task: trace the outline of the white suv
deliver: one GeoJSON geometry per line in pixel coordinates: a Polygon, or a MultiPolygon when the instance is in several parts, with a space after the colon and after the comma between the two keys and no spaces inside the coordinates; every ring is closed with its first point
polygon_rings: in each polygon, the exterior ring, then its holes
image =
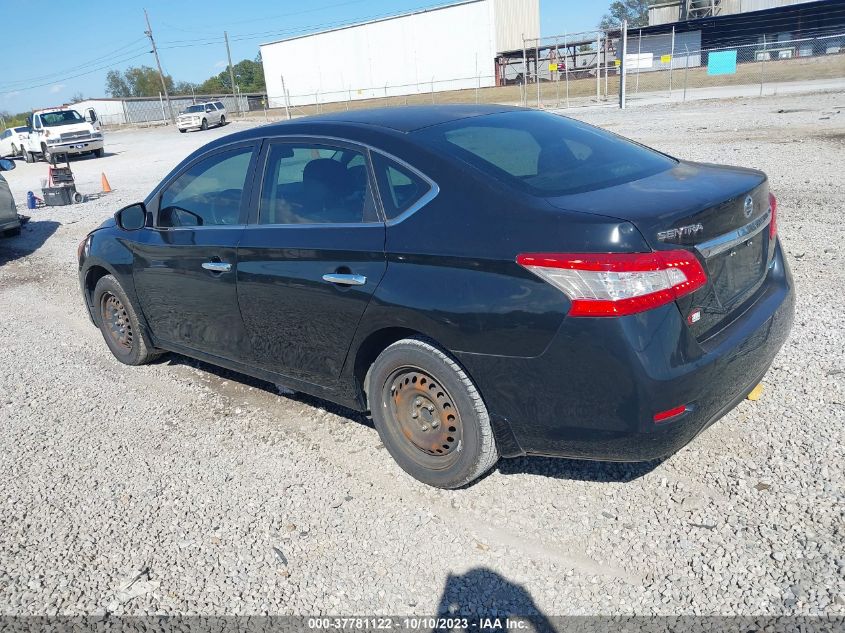
{"type": "Polygon", "coordinates": [[[177,123],[177,127],[181,133],[185,133],[189,129],[199,129],[206,130],[211,125],[217,125],[222,126],[226,124],[226,109],[222,102],[217,101],[194,104],[188,107],[178,116],[177,123]]]}

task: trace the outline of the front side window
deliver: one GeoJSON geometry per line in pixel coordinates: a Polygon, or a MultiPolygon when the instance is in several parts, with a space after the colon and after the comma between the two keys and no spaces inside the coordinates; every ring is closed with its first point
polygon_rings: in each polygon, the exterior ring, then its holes
{"type": "Polygon", "coordinates": [[[384,209],[385,215],[388,220],[394,219],[407,210],[431,189],[430,184],[410,170],[390,159],[378,153],[373,153],[373,163],[384,209]]]}
{"type": "Polygon", "coordinates": [[[375,222],[379,220],[370,190],[364,155],[357,151],[313,144],[274,144],[268,153],[259,210],[259,224],[329,224],[375,222]]]}
{"type": "Polygon", "coordinates": [[[422,129],[415,135],[439,149],[472,165],[489,177],[506,182],[518,189],[537,196],[558,196],[595,190],[641,179],[672,168],[676,163],[674,159],[589,125],[550,113],[517,111],[463,119],[422,129]]]}
{"type": "Polygon", "coordinates": [[[242,199],[253,150],[252,146],[219,153],[194,164],[165,189],[161,196],[158,217],[158,227],[189,227],[239,224],[240,220],[242,199]]]}

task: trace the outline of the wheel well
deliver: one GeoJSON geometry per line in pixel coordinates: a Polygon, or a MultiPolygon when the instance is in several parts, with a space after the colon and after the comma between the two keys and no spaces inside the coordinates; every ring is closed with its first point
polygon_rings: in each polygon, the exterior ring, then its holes
{"type": "Polygon", "coordinates": [[[93,305],[93,292],[99,280],[103,277],[111,273],[103,267],[94,265],[90,267],[86,274],[85,283],[86,298],[90,306],[93,305]]]}
{"type": "Polygon", "coordinates": [[[367,407],[366,380],[367,374],[374,361],[385,349],[394,343],[405,338],[423,335],[420,332],[406,328],[393,327],[379,330],[370,334],[359,347],[356,354],[354,366],[354,375],[356,387],[361,395],[361,402],[367,407]]]}

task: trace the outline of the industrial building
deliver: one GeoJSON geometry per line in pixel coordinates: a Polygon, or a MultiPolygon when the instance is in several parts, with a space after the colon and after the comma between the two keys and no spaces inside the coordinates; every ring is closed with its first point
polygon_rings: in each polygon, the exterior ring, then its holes
{"type": "Polygon", "coordinates": [[[540,29],[539,0],[465,0],[451,4],[370,21],[260,45],[270,107],[283,107],[287,105],[322,103],[494,86],[498,83],[496,60],[498,52],[522,48],[524,38],[538,37],[540,29]]]}
{"type": "Polygon", "coordinates": [[[697,19],[741,14],[813,2],[813,0],[672,0],[655,3],[648,8],[648,18],[649,26],[653,26],[697,19]]]}

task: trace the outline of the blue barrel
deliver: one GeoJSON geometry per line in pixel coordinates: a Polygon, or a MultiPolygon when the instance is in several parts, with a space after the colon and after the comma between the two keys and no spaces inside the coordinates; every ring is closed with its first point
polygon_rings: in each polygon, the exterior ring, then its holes
{"type": "Polygon", "coordinates": [[[27,191],[27,208],[31,210],[36,208],[36,197],[32,191],[27,191]]]}

